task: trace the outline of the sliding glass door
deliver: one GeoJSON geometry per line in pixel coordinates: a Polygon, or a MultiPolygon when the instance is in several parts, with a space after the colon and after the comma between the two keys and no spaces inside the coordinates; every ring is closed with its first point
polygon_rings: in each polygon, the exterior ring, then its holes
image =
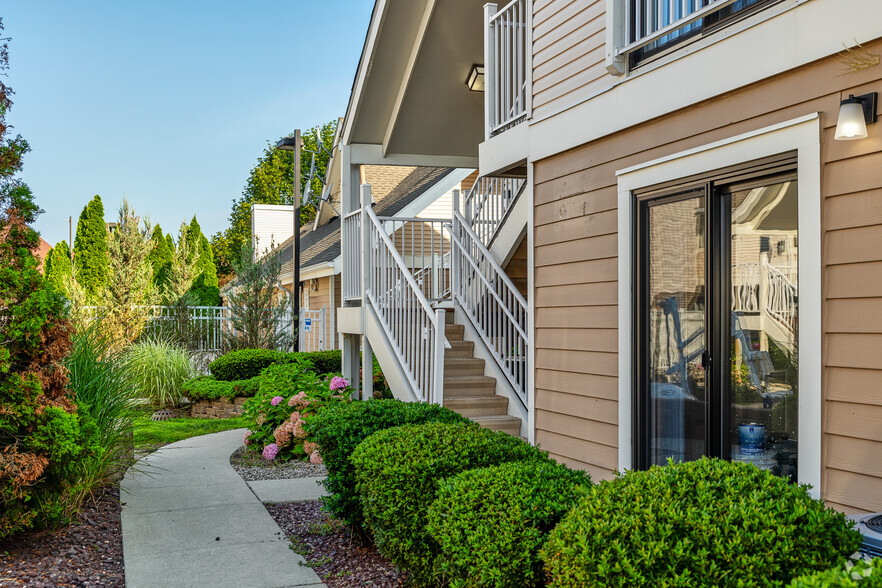
{"type": "Polygon", "coordinates": [[[797,185],[794,173],[752,178],[708,180],[685,188],[639,196],[636,277],[639,292],[635,336],[636,464],[644,468],[671,460],[688,461],[707,455],[746,462],[796,480],[798,433],[798,271],[797,185]]]}

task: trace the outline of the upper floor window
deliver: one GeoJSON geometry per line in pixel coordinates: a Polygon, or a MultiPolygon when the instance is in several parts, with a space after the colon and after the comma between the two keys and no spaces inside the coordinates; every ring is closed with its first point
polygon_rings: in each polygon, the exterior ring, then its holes
{"type": "Polygon", "coordinates": [[[630,63],[632,67],[652,56],[657,55],[686,40],[712,31],[725,26],[736,20],[774,3],[780,0],[626,0],[626,27],[627,43],[621,52],[629,55],[630,63]]]}

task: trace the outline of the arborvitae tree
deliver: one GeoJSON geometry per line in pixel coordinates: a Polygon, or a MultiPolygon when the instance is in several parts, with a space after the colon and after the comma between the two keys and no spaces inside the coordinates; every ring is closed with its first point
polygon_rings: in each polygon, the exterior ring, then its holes
{"type": "Polygon", "coordinates": [[[110,274],[108,283],[102,292],[100,300],[104,309],[103,327],[114,347],[121,348],[133,342],[141,333],[149,317],[147,306],[156,303],[156,292],[153,286],[153,272],[149,257],[153,249],[153,243],[150,238],[151,231],[146,223],[142,226],[140,219],[131,208],[125,198],[119,212],[117,228],[110,233],[109,245],[110,261],[110,274]]]}
{"type": "Polygon", "coordinates": [[[171,305],[178,303],[181,298],[186,296],[186,303],[191,306],[197,303],[189,292],[197,275],[195,256],[191,254],[190,246],[186,236],[188,229],[187,225],[182,223],[179,234],[178,245],[174,252],[168,280],[163,295],[164,304],[171,305]]]}
{"type": "Polygon", "coordinates": [[[160,226],[156,225],[153,229],[151,237],[152,249],[148,257],[153,271],[153,283],[157,291],[162,292],[165,288],[169,278],[169,274],[174,253],[174,248],[169,246],[168,242],[160,226]]]}
{"type": "Polygon", "coordinates": [[[202,232],[195,215],[185,233],[191,259],[195,264],[197,274],[191,289],[192,297],[200,306],[216,306],[220,304],[220,300],[217,273],[210,244],[202,232]]]}
{"type": "Polygon", "coordinates": [[[44,276],[58,291],[67,295],[67,285],[72,273],[72,269],[70,255],[70,250],[68,244],[63,240],[56,245],[47,255],[44,266],[44,276]]]}
{"type": "Polygon", "coordinates": [[[79,218],[74,245],[74,264],[79,282],[82,286],[90,302],[96,302],[101,292],[107,283],[109,272],[109,262],[107,236],[107,232],[104,219],[104,209],[100,198],[97,194],[84,208],[79,218]]]}

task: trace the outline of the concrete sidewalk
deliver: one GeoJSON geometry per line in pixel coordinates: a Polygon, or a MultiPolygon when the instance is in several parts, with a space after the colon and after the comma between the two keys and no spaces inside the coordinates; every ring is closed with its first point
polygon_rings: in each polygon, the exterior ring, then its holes
{"type": "MultiPolygon", "coordinates": [[[[261,500],[229,464],[229,457],[242,443],[244,430],[240,429],[193,438],[166,446],[138,461],[121,482],[122,522],[126,584],[128,588],[225,587],[281,588],[286,587],[318,588],[325,586],[312,568],[301,565],[303,558],[292,551],[283,532],[267,512],[261,500]]],[[[283,490],[284,484],[267,485],[261,493],[281,497],[272,501],[314,499],[320,494],[315,479],[302,479],[283,490]]]]}

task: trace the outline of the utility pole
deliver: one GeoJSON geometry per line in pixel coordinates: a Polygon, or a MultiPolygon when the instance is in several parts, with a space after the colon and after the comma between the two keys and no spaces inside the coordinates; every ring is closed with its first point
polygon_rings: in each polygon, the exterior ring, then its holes
{"type": "Polygon", "coordinates": [[[277,142],[276,149],[292,151],[294,155],[293,170],[293,257],[292,261],[293,271],[292,296],[292,315],[293,351],[298,352],[300,348],[299,341],[299,334],[300,276],[300,178],[301,172],[300,159],[302,146],[301,131],[296,129],[293,137],[284,137],[277,142]]]}

